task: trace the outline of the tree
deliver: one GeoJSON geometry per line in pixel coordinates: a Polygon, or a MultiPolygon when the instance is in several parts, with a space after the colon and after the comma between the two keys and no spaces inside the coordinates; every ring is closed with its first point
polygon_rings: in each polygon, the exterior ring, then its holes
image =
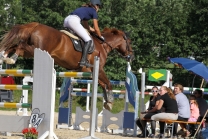
{"type": "MultiPolygon", "coordinates": [[[[99,25],[102,31],[105,27],[114,28],[128,32],[132,42],[131,44],[134,50],[135,55],[135,59],[132,63],[132,70],[136,72],[139,68],[143,68],[145,72],[150,68],[170,68],[170,65],[167,60],[167,57],[184,57],[193,56],[208,64],[208,60],[207,53],[208,49],[207,45],[208,25],[207,19],[208,11],[208,2],[205,0],[184,0],[180,1],[176,0],[141,0],[137,1],[133,0],[104,0],[103,3],[103,8],[98,12],[99,20],[99,25]]],[[[9,30],[12,25],[17,24],[22,24],[30,22],[39,22],[60,30],[63,29],[63,22],[65,17],[69,15],[72,11],[86,2],[86,0],[57,0],[23,0],[25,1],[17,0],[2,0],[0,3],[0,17],[2,22],[0,24],[0,32],[9,30]],[[5,10],[6,7],[10,7],[9,8],[5,10]]],[[[126,61],[119,56],[118,57],[115,51],[110,53],[105,67],[108,77],[113,80],[125,80],[126,61]],[[118,74],[121,70],[122,72],[118,74]]],[[[185,86],[190,86],[191,80],[188,73],[180,74],[181,70],[176,69],[172,70],[175,75],[183,75],[188,77],[188,80],[183,81],[185,86]]],[[[177,81],[185,79],[185,77],[176,77],[175,80],[177,81]]]]}
{"type": "Polygon", "coordinates": [[[1,21],[0,26],[0,30],[1,34],[5,33],[5,31],[6,31],[12,26],[16,24],[17,19],[21,17],[21,1],[19,0],[15,0],[9,1],[4,0],[0,1],[0,19],[1,21]]]}

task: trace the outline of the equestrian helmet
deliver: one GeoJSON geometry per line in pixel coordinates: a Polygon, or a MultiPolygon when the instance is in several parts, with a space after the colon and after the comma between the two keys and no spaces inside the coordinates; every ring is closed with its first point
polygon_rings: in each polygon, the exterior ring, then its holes
{"type": "Polygon", "coordinates": [[[90,1],[93,5],[97,5],[101,6],[102,5],[100,0],[90,0],[90,1]]]}

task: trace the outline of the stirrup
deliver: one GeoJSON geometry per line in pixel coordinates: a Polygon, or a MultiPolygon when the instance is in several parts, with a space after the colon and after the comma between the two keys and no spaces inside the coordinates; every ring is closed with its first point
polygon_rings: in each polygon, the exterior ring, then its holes
{"type": "Polygon", "coordinates": [[[80,67],[82,67],[86,66],[88,68],[89,67],[93,67],[93,65],[87,62],[78,62],[80,63],[80,67]]]}
{"type": "Polygon", "coordinates": [[[93,67],[93,65],[89,63],[86,63],[86,67],[88,68],[89,67],[93,67]]]}

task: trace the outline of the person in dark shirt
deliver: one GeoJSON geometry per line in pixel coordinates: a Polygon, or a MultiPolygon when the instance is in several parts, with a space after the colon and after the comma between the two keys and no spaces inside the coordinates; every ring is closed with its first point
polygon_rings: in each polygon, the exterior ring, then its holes
{"type": "MultiPolygon", "coordinates": [[[[205,114],[208,109],[208,104],[204,98],[203,97],[203,91],[199,89],[196,89],[193,94],[196,98],[197,103],[198,105],[200,116],[198,118],[197,122],[201,122],[205,114]]],[[[197,127],[197,126],[192,124],[190,125],[189,126],[189,131],[191,135],[189,137],[195,136],[194,135],[196,131],[197,127]]],[[[206,121],[205,121],[207,125],[208,119],[208,115],[205,116],[206,121]]]]}
{"type": "MultiPolygon", "coordinates": [[[[149,101],[149,105],[148,109],[144,112],[141,112],[141,114],[143,118],[142,118],[141,117],[136,120],[136,123],[138,127],[139,127],[142,132],[142,133],[138,135],[138,137],[143,138],[145,137],[145,129],[146,131],[146,135],[147,137],[149,133],[148,132],[145,128],[147,123],[147,121],[142,119],[144,118],[145,119],[150,119],[152,115],[156,114],[160,111],[157,111],[156,106],[158,105],[160,97],[158,88],[155,86],[152,88],[153,96],[151,96],[149,101]]],[[[151,126],[152,134],[149,135],[149,138],[154,138],[155,134],[156,123],[155,121],[151,121],[151,126]]]]}
{"type": "Polygon", "coordinates": [[[82,51],[82,57],[80,62],[80,66],[82,67],[85,66],[90,67],[92,66],[89,62],[88,64],[87,55],[89,49],[92,44],[92,40],[88,33],[87,33],[86,29],[92,32],[95,32],[104,42],[104,38],[101,34],[98,24],[98,17],[97,13],[99,9],[101,6],[101,1],[99,0],[90,0],[90,4],[86,4],[70,13],[70,15],[65,18],[64,23],[64,27],[68,28],[72,30],[85,41],[85,45],[82,51]],[[89,20],[92,19],[93,21],[94,28],[90,27],[88,23],[88,19],[89,20]],[[81,23],[82,21],[82,25],[81,23]]]}
{"type": "MultiPolygon", "coordinates": [[[[151,120],[157,121],[162,120],[166,120],[164,119],[171,120],[177,120],[178,116],[178,108],[175,96],[170,88],[166,87],[167,86],[163,86],[160,88],[160,92],[161,98],[160,96],[159,104],[157,106],[157,110],[159,110],[163,107],[164,108],[164,112],[156,114],[151,117],[151,120]]],[[[162,138],[164,134],[164,127],[165,123],[163,122],[159,122],[160,124],[160,133],[159,137],[162,138]]]]}
{"type": "MultiPolygon", "coordinates": [[[[204,116],[208,108],[208,104],[204,98],[203,99],[203,94],[202,90],[198,89],[196,89],[193,94],[195,95],[196,99],[199,109],[200,115],[198,119],[198,122],[200,122],[204,116]]],[[[206,123],[208,119],[208,114],[206,117],[206,120],[207,118],[206,123]]]]}

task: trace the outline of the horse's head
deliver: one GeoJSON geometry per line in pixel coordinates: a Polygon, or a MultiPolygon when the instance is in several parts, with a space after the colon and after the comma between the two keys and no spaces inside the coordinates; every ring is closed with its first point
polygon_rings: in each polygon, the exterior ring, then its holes
{"type": "Polygon", "coordinates": [[[131,41],[127,36],[125,32],[115,29],[104,29],[104,31],[105,37],[107,42],[109,42],[108,44],[111,48],[112,49],[116,49],[122,56],[123,57],[128,61],[130,62],[134,59],[134,55],[133,50],[131,46],[131,41]]]}

